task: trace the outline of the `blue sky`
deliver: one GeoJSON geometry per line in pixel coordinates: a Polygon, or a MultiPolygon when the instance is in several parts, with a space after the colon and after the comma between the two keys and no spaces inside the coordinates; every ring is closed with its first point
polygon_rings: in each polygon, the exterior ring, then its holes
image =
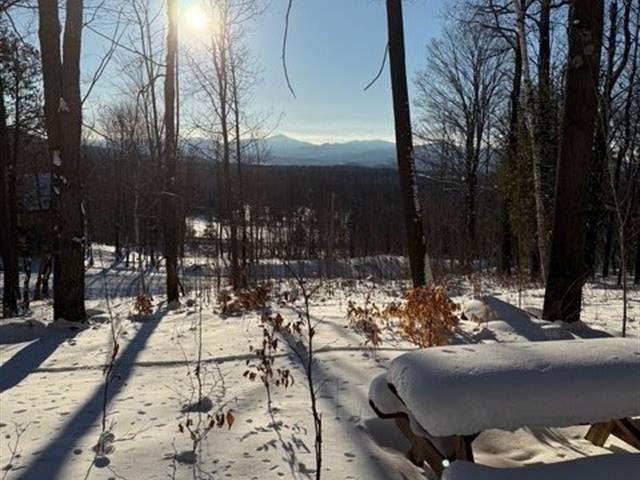
{"type": "MultiPolygon", "coordinates": [[[[296,0],[292,11],[288,58],[289,72],[297,94],[296,100],[291,96],[284,81],[280,60],[280,48],[286,0],[272,0],[272,4],[264,16],[257,21],[252,37],[253,48],[262,65],[264,82],[256,92],[256,102],[283,114],[278,130],[289,135],[312,141],[337,141],[375,138],[392,140],[393,126],[388,69],[375,85],[366,92],[362,90],[375,75],[379,68],[387,36],[384,0],[296,0]]],[[[410,78],[424,63],[426,45],[430,39],[439,35],[442,21],[443,0],[406,0],[404,4],[405,30],[408,69],[410,78]]]]}
{"type": "MultiPolygon", "coordinates": [[[[282,133],[311,142],[344,141],[355,139],[376,139],[393,140],[393,127],[389,73],[387,69],[375,85],[365,92],[364,88],[378,71],[387,37],[384,0],[295,0],[291,16],[288,55],[289,72],[298,97],[291,97],[285,82],[280,59],[283,25],[287,0],[270,0],[265,13],[253,21],[248,38],[249,44],[261,71],[262,81],[255,90],[252,107],[258,113],[270,112],[276,133],[282,133]]],[[[411,80],[424,63],[426,45],[433,38],[439,36],[443,21],[442,16],[445,0],[404,0],[405,36],[408,74],[411,80]]],[[[86,30],[83,39],[83,78],[89,78],[105,46],[105,40],[86,30]]],[[[118,72],[114,65],[92,94],[95,101],[89,103],[92,111],[99,110],[99,105],[112,96],[113,84],[117,82],[118,72]]],[[[30,15],[19,23],[29,27],[35,35],[38,20],[30,15]]],[[[103,25],[104,34],[111,33],[108,24],[99,21],[96,26],[103,25]]],[[[87,111],[86,116],[90,117],[93,112],[87,111]]],[[[155,3],[162,0],[148,0],[155,3]]]]}

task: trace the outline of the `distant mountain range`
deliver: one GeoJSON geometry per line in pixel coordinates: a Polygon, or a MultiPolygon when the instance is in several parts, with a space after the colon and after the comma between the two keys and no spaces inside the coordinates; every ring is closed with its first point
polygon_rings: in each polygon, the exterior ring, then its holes
{"type": "Polygon", "coordinates": [[[395,143],[378,140],[359,140],[342,143],[331,143],[315,144],[299,140],[283,135],[276,135],[266,139],[265,142],[271,153],[270,163],[278,165],[301,165],[312,166],[354,165],[372,167],[393,167],[395,163],[395,143]]]}
{"type": "MultiPolygon", "coordinates": [[[[289,137],[285,135],[274,135],[263,140],[263,145],[269,153],[267,163],[271,165],[290,166],[325,166],[348,165],[372,167],[395,167],[395,143],[378,140],[359,140],[342,143],[331,143],[315,144],[289,137]]],[[[215,150],[210,141],[202,138],[191,138],[183,140],[183,144],[195,155],[214,157],[215,150]]]]}
{"type": "MultiPolygon", "coordinates": [[[[267,164],[281,166],[356,166],[374,168],[396,168],[396,162],[395,143],[381,140],[357,140],[341,143],[331,143],[315,144],[280,134],[266,138],[262,141],[264,146],[269,153],[267,164]]],[[[423,171],[426,164],[439,165],[442,152],[442,144],[424,144],[415,146],[416,168],[423,171]]],[[[181,141],[196,155],[213,158],[215,150],[210,141],[202,138],[192,138],[181,141]]]]}

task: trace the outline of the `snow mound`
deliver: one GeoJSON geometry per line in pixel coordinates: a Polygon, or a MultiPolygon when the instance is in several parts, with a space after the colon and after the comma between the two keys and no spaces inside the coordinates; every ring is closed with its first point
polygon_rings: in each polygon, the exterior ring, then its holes
{"type": "Polygon", "coordinates": [[[514,468],[506,468],[502,469],[489,467],[468,462],[456,461],[449,467],[445,469],[442,480],[565,480],[569,479],[584,480],[629,480],[637,477],[640,467],[640,454],[609,454],[556,463],[514,468]]]}
{"type": "Polygon", "coordinates": [[[464,318],[479,323],[487,322],[495,319],[495,315],[489,306],[484,302],[477,299],[473,299],[468,301],[464,304],[463,309],[464,318]]]}
{"type": "Polygon", "coordinates": [[[369,401],[376,414],[382,418],[391,418],[402,414],[408,418],[411,430],[418,436],[427,438],[442,452],[449,454],[453,453],[453,446],[452,439],[448,438],[444,438],[434,437],[428,432],[423,429],[415,418],[406,408],[397,396],[391,391],[385,374],[379,375],[371,382],[369,392],[369,401]]]}
{"type": "Polygon", "coordinates": [[[397,396],[393,394],[388,385],[386,375],[384,374],[379,375],[371,382],[369,390],[369,399],[372,406],[378,415],[382,417],[387,417],[394,416],[399,413],[408,413],[404,406],[397,396]]]}
{"type": "Polygon", "coordinates": [[[408,409],[425,430],[436,436],[476,433],[488,429],[502,429],[509,430],[524,426],[535,427],[561,427],[640,415],[640,345],[636,339],[604,338],[587,340],[448,346],[431,348],[401,355],[392,361],[386,378],[408,409]]]}

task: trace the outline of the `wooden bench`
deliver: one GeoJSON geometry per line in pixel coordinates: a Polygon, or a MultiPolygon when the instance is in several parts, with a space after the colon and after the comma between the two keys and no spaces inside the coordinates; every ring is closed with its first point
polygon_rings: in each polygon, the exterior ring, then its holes
{"type": "Polygon", "coordinates": [[[599,446],[612,434],[640,449],[640,428],[631,418],[640,415],[640,342],[634,339],[602,338],[598,339],[446,346],[420,350],[399,356],[391,362],[388,372],[372,382],[369,393],[370,403],[378,415],[384,418],[392,418],[412,444],[408,457],[419,466],[426,462],[440,476],[444,465],[455,460],[473,461],[472,441],[484,430],[495,429],[514,430],[523,427],[562,427],[585,424],[592,425],[586,437],[599,446]]]}

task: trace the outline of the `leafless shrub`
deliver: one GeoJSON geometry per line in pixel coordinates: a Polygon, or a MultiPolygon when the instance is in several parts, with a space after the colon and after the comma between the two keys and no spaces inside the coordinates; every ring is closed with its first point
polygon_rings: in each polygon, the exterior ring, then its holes
{"type": "MultiPolygon", "coordinates": [[[[213,401],[204,391],[205,385],[204,380],[205,376],[202,359],[203,353],[203,292],[201,270],[197,270],[196,283],[196,293],[198,308],[198,316],[196,328],[196,337],[197,357],[192,371],[191,364],[187,375],[191,382],[192,398],[197,397],[196,402],[192,401],[182,406],[182,412],[186,414],[186,418],[178,424],[178,431],[189,435],[192,445],[192,449],[177,454],[175,458],[179,463],[195,464],[197,460],[197,453],[198,447],[201,443],[213,429],[226,427],[230,429],[234,425],[235,418],[231,409],[226,409],[226,404],[220,405],[214,413],[210,413],[214,406],[213,401]],[[192,418],[191,413],[197,413],[197,419],[192,418]]],[[[222,375],[219,371],[220,379],[222,381],[222,375]]],[[[212,387],[216,387],[216,381],[212,387]]]]}
{"type": "MultiPolygon", "coordinates": [[[[9,444],[8,447],[10,454],[11,454],[8,463],[2,467],[3,472],[2,476],[2,480],[5,480],[11,470],[15,469],[15,464],[13,463],[21,457],[19,447],[20,441],[22,437],[31,424],[31,422],[26,425],[22,427],[18,424],[14,422],[14,427],[15,435],[13,444],[9,444]]],[[[4,437],[9,440],[10,434],[8,434],[4,437]]]]}
{"type": "Polygon", "coordinates": [[[279,346],[279,338],[281,335],[290,334],[295,330],[300,330],[296,326],[289,323],[285,324],[283,317],[279,313],[271,316],[265,313],[261,316],[261,324],[263,335],[262,343],[260,347],[256,348],[251,345],[249,350],[257,355],[254,361],[247,360],[247,369],[242,376],[254,382],[258,377],[264,384],[267,394],[267,408],[271,413],[271,386],[282,387],[286,389],[294,383],[293,376],[288,368],[274,368],[275,356],[279,346]]]}
{"type": "Polygon", "coordinates": [[[316,332],[315,327],[310,312],[310,303],[313,295],[319,286],[313,289],[309,290],[305,281],[290,269],[291,272],[296,281],[301,292],[304,303],[304,310],[299,312],[298,319],[292,326],[292,330],[296,334],[297,342],[297,347],[290,344],[304,367],[309,395],[314,426],[315,438],[314,446],[316,461],[316,480],[320,480],[321,476],[322,460],[322,413],[319,411],[317,401],[317,391],[314,374],[315,360],[314,339],[316,332]]]}
{"type": "Polygon", "coordinates": [[[368,293],[365,298],[364,306],[357,306],[353,301],[349,301],[347,309],[347,317],[351,328],[365,338],[365,345],[369,345],[374,355],[377,349],[382,343],[382,329],[381,324],[385,318],[383,311],[374,303],[370,302],[370,293],[368,293]]]}
{"type": "Polygon", "coordinates": [[[109,401],[109,390],[120,347],[118,336],[120,329],[119,317],[113,313],[107,287],[106,274],[103,277],[103,284],[105,301],[109,318],[110,334],[110,346],[108,355],[103,369],[104,383],[103,389],[102,408],[101,431],[97,442],[93,449],[96,455],[94,462],[97,464],[105,459],[106,455],[112,453],[114,448],[115,435],[107,425],[108,414],[107,409],[109,401]]]}
{"type": "Polygon", "coordinates": [[[200,420],[195,421],[189,416],[185,421],[178,424],[178,431],[181,433],[188,433],[192,442],[192,450],[181,454],[176,455],[176,459],[184,463],[195,463],[198,446],[214,428],[220,429],[226,427],[231,429],[235,421],[235,417],[230,409],[225,412],[221,410],[214,414],[207,414],[204,422],[200,420]]]}

